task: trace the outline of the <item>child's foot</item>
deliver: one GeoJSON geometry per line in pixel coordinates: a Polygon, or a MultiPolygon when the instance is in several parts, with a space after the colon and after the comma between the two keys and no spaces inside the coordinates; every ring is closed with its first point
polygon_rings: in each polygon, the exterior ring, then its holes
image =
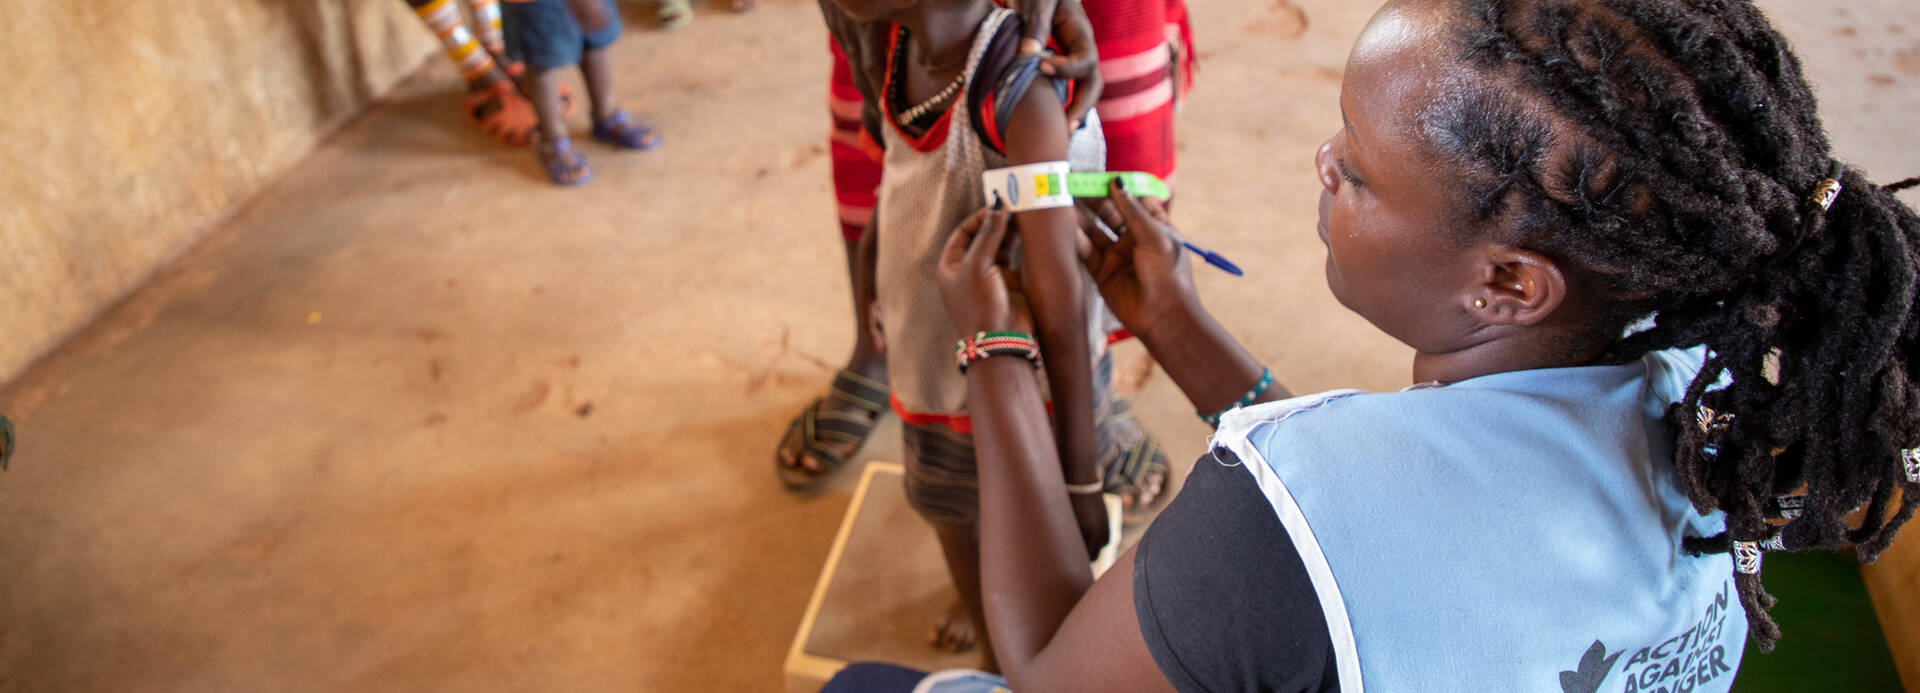
{"type": "Polygon", "coordinates": [[[929,636],[934,648],[951,653],[962,653],[973,649],[977,643],[978,630],[970,613],[957,598],[929,636]]]}
{"type": "Polygon", "coordinates": [[[535,143],[534,148],[537,158],[553,183],[562,186],[571,186],[588,182],[591,178],[591,171],[584,156],[572,148],[570,138],[563,137],[551,141],[543,140],[535,143]]]}
{"type": "Polygon", "coordinates": [[[652,124],[633,118],[623,109],[616,109],[608,118],[595,122],[592,128],[592,137],[596,140],[609,143],[622,148],[633,150],[649,150],[658,146],[663,138],[652,124]]]}

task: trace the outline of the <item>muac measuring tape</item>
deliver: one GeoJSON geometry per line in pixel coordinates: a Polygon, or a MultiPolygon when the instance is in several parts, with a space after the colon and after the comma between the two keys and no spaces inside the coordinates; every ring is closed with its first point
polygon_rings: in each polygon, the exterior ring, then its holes
{"type": "Polygon", "coordinates": [[[1006,202],[1007,211],[1020,212],[1073,206],[1073,198],[1098,198],[1107,196],[1110,181],[1121,178],[1127,192],[1139,197],[1154,197],[1164,201],[1170,198],[1170,192],[1164,181],[1149,173],[1132,171],[1124,172],[1073,172],[1066,161],[1053,161],[1028,164],[989,170],[982,174],[984,204],[992,205],[995,195],[1006,202]]]}
{"type": "MultiPolygon", "coordinates": [[[[1130,171],[1116,172],[1072,172],[1067,161],[1035,163],[989,170],[982,174],[984,204],[991,206],[997,198],[1006,202],[1006,211],[1015,212],[1071,207],[1075,198],[1104,198],[1112,181],[1120,178],[1126,192],[1137,197],[1154,197],[1164,201],[1170,199],[1170,192],[1165,182],[1150,173],[1130,171]]],[[[1243,270],[1222,255],[1180,238],[1181,244],[1210,264],[1234,276],[1244,276],[1243,270]]],[[[1093,221],[1110,240],[1119,239],[1116,232],[1094,216],[1093,221]]]]}

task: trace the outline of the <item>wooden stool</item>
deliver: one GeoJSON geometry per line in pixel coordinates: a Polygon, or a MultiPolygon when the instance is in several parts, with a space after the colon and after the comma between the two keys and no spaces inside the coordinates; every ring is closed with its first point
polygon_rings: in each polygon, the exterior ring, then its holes
{"type": "MultiPolygon", "coordinates": [[[[785,661],[786,690],[792,693],[812,693],[851,661],[883,661],[926,671],[978,667],[981,653],[946,654],[931,647],[928,635],[955,598],[937,539],[930,526],[909,506],[902,486],[902,465],[874,462],[867,465],[854,492],[853,499],[834,540],[785,661]]],[[[1104,550],[1095,566],[1097,575],[1113,563],[1121,535],[1119,499],[1109,494],[1107,501],[1114,543],[1104,550]]]]}

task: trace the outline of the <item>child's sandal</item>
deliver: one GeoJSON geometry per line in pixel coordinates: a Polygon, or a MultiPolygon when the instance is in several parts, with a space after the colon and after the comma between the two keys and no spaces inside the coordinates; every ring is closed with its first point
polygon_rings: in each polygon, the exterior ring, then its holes
{"type": "Polygon", "coordinates": [[[790,492],[809,493],[821,490],[864,444],[882,414],[888,410],[889,393],[887,383],[868,378],[849,370],[843,370],[834,378],[829,395],[816,399],[791,421],[776,451],[775,464],[780,480],[790,492]],[[851,407],[854,411],[822,410],[829,397],[851,407]],[[805,460],[812,458],[818,467],[806,467],[805,460]]]}
{"type": "Polygon", "coordinates": [[[604,121],[594,122],[592,129],[592,137],[597,140],[630,150],[651,150],[661,143],[661,135],[653,125],[643,120],[633,118],[623,109],[618,109],[604,121]]]}
{"type": "Polygon", "coordinates": [[[507,144],[517,146],[527,144],[530,133],[538,127],[538,119],[530,102],[522,96],[509,80],[500,80],[484,89],[470,93],[463,102],[463,110],[472,121],[490,136],[507,144]]]}
{"type": "Polygon", "coordinates": [[[661,29],[669,31],[677,30],[687,25],[693,20],[694,16],[690,0],[660,0],[657,10],[656,17],[661,29]]]}
{"type": "Polygon", "coordinates": [[[551,141],[540,140],[535,143],[534,148],[537,157],[552,182],[557,185],[568,186],[583,184],[591,180],[592,172],[584,156],[572,148],[570,138],[561,138],[551,141]]]}

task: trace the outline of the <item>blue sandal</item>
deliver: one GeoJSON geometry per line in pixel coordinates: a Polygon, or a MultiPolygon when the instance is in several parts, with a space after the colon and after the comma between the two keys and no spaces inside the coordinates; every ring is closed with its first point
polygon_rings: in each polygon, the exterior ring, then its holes
{"type": "Polygon", "coordinates": [[[656,128],[646,121],[633,118],[623,109],[618,109],[606,120],[593,123],[592,131],[593,139],[631,150],[650,150],[655,148],[661,143],[662,137],[656,128]]]}
{"type": "Polygon", "coordinates": [[[585,156],[572,149],[570,138],[562,138],[552,141],[538,140],[534,145],[534,150],[541,165],[553,183],[562,186],[570,186],[583,184],[591,180],[592,173],[585,156]]]}

